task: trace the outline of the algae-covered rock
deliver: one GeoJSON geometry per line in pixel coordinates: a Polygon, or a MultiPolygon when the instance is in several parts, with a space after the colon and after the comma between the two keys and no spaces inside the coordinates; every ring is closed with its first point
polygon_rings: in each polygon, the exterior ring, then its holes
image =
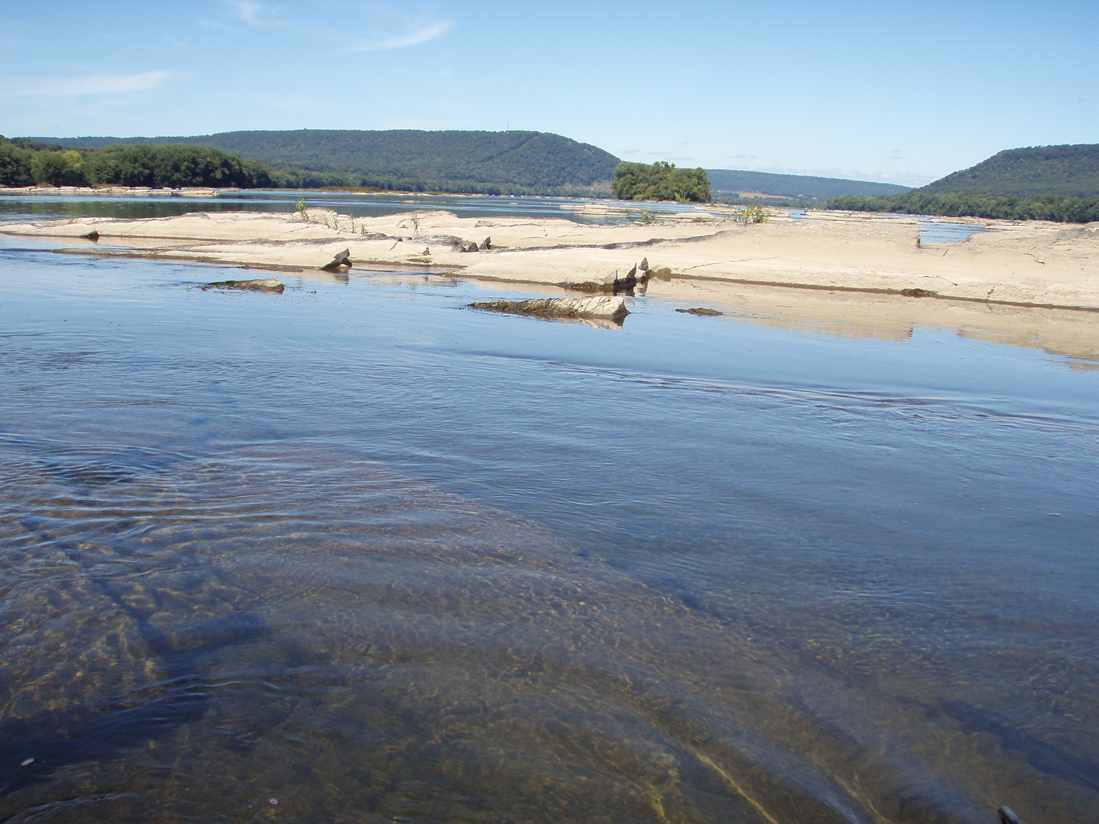
{"type": "Polygon", "coordinates": [[[203,286],[202,290],[215,289],[221,289],[255,291],[282,293],[285,288],[283,283],[275,279],[253,279],[249,280],[229,280],[209,283],[203,286]]]}

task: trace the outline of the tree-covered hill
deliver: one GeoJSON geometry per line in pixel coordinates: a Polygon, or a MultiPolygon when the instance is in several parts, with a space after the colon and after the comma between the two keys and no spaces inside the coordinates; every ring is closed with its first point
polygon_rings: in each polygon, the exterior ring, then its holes
{"type": "Polygon", "coordinates": [[[847,196],[835,198],[829,205],[835,208],[869,211],[980,217],[1024,220],[1033,219],[1085,223],[1099,220],[1099,143],[1025,148],[1005,150],[968,169],[953,173],[924,187],[902,195],[886,197],[847,196]]]}
{"type": "Polygon", "coordinates": [[[34,138],[68,148],[98,148],[117,143],[162,143],[209,146],[286,171],[285,184],[374,186],[396,188],[483,192],[609,191],[609,184],[619,159],[601,149],[550,133],[522,131],[421,131],[297,130],[293,131],[238,131],[199,136],[140,138],[87,137],[63,139],[34,138]]]}
{"type": "Polygon", "coordinates": [[[908,187],[892,184],[833,178],[734,170],[708,169],[707,173],[714,195],[719,199],[734,199],[742,193],[759,193],[781,198],[804,200],[822,200],[849,195],[871,196],[900,194],[909,191],[908,187]]]}
{"type": "Polygon", "coordinates": [[[1005,150],[970,168],[953,173],[924,187],[921,191],[928,193],[952,193],[1017,196],[1064,196],[1099,197],[1099,144],[1080,144],[1022,148],[1005,150]]]}

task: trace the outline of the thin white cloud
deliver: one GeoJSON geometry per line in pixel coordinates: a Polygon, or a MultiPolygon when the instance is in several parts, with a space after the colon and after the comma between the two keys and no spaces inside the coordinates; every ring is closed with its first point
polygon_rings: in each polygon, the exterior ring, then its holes
{"type": "Polygon", "coordinates": [[[248,25],[256,25],[259,20],[259,15],[261,8],[261,4],[256,0],[232,0],[231,5],[235,16],[248,25]]]}
{"type": "Polygon", "coordinates": [[[22,97],[51,97],[117,95],[144,91],[159,87],[170,75],[163,71],[150,71],[132,74],[114,75],[83,75],[72,77],[32,78],[13,78],[0,84],[0,94],[22,97]]]}
{"type": "Polygon", "coordinates": [[[452,20],[443,19],[435,21],[424,22],[412,25],[405,31],[398,34],[376,40],[363,43],[356,48],[360,51],[377,51],[399,49],[423,44],[445,36],[455,26],[452,20]]]}

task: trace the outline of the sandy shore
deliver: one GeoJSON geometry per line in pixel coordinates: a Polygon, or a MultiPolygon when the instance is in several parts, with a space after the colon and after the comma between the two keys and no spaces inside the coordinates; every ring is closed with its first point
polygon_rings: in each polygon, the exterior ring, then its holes
{"type": "Polygon", "coordinates": [[[672,278],[651,280],[647,295],[689,304],[712,306],[738,316],[785,325],[896,339],[910,335],[915,325],[950,327],[975,337],[1030,346],[1082,358],[1099,357],[1099,226],[980,221],[992,229],[953,245],[916,245],[919,219],[836,212],[814,212],[810,220],[790,220],[780,216],[765,224],[743,225],[732,220],[732,211],[709,215],[697,211],[664,216],[651,223],[608,226],[578,224],[564,218],[462,218],[445,211],[430,211],[357,219],[326,210],[310,209],[306,214],[204,213],[145,220],[90,218],[2,226],[3,233],[74,239],[95,229],[101,242],[77,242],[64,250],[74,253],[145,256],[308,272],[326,264],[336,252],[348,247],[356,267],[412,268],[485,280],[542,286],[600,280],[616,272],[623,274],[645,256],[653,268],[671,268],[672,278]],[[480,242],[491,237],[491,250],[472,253],[453,249],[453,239],[480,242]],[[903,297],[902,292],[915,289],[935,293],[933,298],[903,297]]]}

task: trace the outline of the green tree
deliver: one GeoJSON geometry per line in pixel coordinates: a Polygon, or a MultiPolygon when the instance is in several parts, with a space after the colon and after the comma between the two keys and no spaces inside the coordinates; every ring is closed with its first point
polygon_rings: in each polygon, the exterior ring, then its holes
{"type": "Polygon", "coordinates": [[[34,181],[31,168],[31,161],[32,153],[4,140],[0,144],[0,185],[7,186],[24,186],[31,185],[34,181]]]}
{"type": "Polygon", "coordinates": [[[80,153],[74,150],[60,151],[47,150],[34,152],[30,164],[31,174],[35,183],[56,186],[67,186],[86,185],[88,181],[85,171],[83,159],[80,153]]]}

